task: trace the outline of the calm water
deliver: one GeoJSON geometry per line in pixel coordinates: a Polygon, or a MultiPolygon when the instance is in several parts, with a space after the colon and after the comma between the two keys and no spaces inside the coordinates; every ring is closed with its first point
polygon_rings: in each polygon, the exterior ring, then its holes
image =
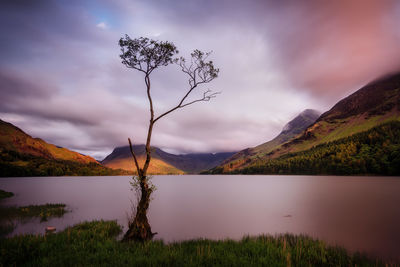
{"type": "MultiPolygon", "coordinates": [[[[168,241],[198,238],[211,238],[215,239],[230,238],[238,239],[246,235],[271,234],[288,232],[298,234],[302,233],[325,240],[331,244],[341,245],[351,250],[358,250],[383,257],[400,259],[400,177],[350,177],[314,176],[193,176],[156,176],[152,179],[158,190],[153,194],[154,198],[150,205],[149,220],[157,239],[168,241]]],[[[20,205],[54,203],[65,203],[70,211],[62,218],[55,218],[43,223],[36,220],[18,224],[13,234],[22,233],[43,233],[46,226],[53,225],[59,230],[82,221],[95,219],[116,220],[126,229],[127,215],[131,209],[131,204],[136,198],[130,188],[129,177],[48,177],[44,178],[10,178],[0,179],[0,189],[16,193],[15,197],[3,201],[2,205],[20,205]]]]}

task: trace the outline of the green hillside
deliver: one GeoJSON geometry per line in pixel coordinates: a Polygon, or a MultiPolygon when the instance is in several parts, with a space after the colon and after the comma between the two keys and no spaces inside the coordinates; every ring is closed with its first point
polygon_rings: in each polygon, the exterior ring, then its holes
{"type": "MultiPolygon", "coordinates": [[[[310,149],[304,151],[286,154],[274,159],[260,159],[248,167],[228,173],[257,174],[323,174],[346,175],[368,174],[389,175],[400,175],[400,121],[392,121],[363,132],[344,138],[318,145],[310,149]]],[[[223,168],[219,167],[209,172],[215,174],[223,172],[223,168]]]]}
{"type": "Polygon", "coordinates": [[[0,151],[0,177],[17,177],[40,176],[91,176],[114,175],[129,175],[133,173],[131,172],[119,169],[117,170],[111,169],[94,162],[86,163],[82,163],[75,161],[53,159],[49,159],[42,157],[19,153],[15,151],[5,150],[0,151]]]}
{"type": "Polygon", "coordinates": [[[300,134],[305,129],[316,121],[320,115],[318,111],[310,109],[306,109],[285,125],[279,135],[273,139],[269,141],[257,146],[253,148],[249,148],[242,150],[223,162],[222,165],[224,168],[229,170],[241,168],[247,165],[250,160],[257,158],[270,152],[277,148],[282,144],[292,139],[300,134]]]}
{"type": "Polygon", "coordinates": [[[120,170],[114,170],[103,166],[97,162],[94,158],[63,148],[50,144],[38,138],[33,138],[20,129],[9,123],[0,120],[0,177],[44,176],[82,175],[129,175],[131,172],[120,170]]]}
{"type": "Polygon", "coordinates": [[[48,159],[52,159],[72,161],[82,163],[98,163],[95,159],[89,156],[83,155],[65,148],[55,146],[46,142],[39,138],[32,138],[32,137],[10,123],[0,120],[0,149],[2,150],[15,151],[22,154],[26,154],[34,156],[42,157],[48,159]]]}
{"type": "Polygon", "coordinates": [[[250,154],[236,162],[229,162],[229,164],[219,165],[218,170],[225,173],[240,172],[260,164],[261,162],[265,163],[288,154],[309,150],[316,146],[344,138],[359,133],[363,132],[385,123],[393,121],[400,121],[400,74],[395,74],[370,83],[349,96],[341,100],[328,111],[321,115],[316,122],[305,129],[302,133],[291,139],[275,147],[271,150],[261,150],[256,153],[250,154]]]}

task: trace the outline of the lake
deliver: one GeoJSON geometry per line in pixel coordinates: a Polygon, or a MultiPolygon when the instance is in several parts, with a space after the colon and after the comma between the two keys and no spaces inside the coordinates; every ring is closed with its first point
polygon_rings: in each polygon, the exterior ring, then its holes
{"type": "MultiPolygon", "coordinates": [[[[357,250],[366,252],[372,255],[388,258],[400,259],[400,177],[347,177],[325,176],[223,175],[184,175],[182,176],[154,176],[153,181],[157,188],[153,196],[148,215],[153,232],[158,232],[155,238],[169,242],[197,238],[206,238],[219,239],[228,238],[239,239],[245,235],[285,233],[306,234],[326,241],[330,244],[341,245],[352,251],[357,250]]],[[[127,230],[127,217],[136,198],[134,192],[130,190],[130,177],[118,176],[114,177],[50,177],[28,178],[0,178],[0,188],[15,193],[15,197],[1,201],[2,205],[21,205],[55,203],[65,203],[70,211],[61,218],[54,218],[42,223],[37,219],[18,224],[13,234],[24,233],[44,233],[44,228],[49,225],[54,226],[59,230],[82,221],[95,219],[116,220],[127,230]]]]}

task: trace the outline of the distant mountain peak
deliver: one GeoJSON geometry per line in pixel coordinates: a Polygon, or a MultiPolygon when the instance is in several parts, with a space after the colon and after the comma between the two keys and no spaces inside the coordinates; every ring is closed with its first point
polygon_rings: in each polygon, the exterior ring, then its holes
{"type": "Polygon", "coordinates": [[[292,139],[266,156],[269,158],[275,158],[285,154],[305,150],[320,144],[337,140],[364,131],[366,131],[376,126],[391,120],[400,120],[400,73],[397,74],[387,75],[368,84],[337,103],[328,111],[324,113],[300,135],[292,139]]]}
{"type": "Polygon", "coordinates": [[[286,124],[283,128],[281,133],[284,134],[290,132],[295,131],[295,134],[299,133],[306,127],[310,125],[316,121],[320,115],[321,114],[319,111],[311,109],[307,109],[303,111],[292,120],[286,124]]]}
{"type": "Polygon", "coordinates": [[[303,116],[312,117],[316,117],[321,115],[321,112],[318,111],[313,109],[306,109],[299,114],[299,115],[303,116]]]}
{"type": "Polygon", "coordinates": [[[293,119],[284,126],[280,134],[273,139],[269,141],[255,147],[245,149],[235,154],[223,162],[222,165],[225,165],[227,168],[232,169],[245,165],[251,162],[251,158],[261,156],[266,154],[298,135],[308,127],[316,121],[320,114],[321,113],[317,111],[312,109],[306,109],[299,114],[293,119]]]}
{"type": "MultiPolygon", "coordinates": [[[[152,160],[150,164],[150,173],[165,174],[172,173],[176,174],[187,173],[197,173],[201,171],[209,169],[218,165],[224,160],[231,156],[236,152],[208,153],[201,153],[179,154],[179,155],[166,152],[159,148],[154,146],[151,147],[152,153],[152,160]]],[[[118,168],[135,171],[129,146],[116,147],[111,154],[101,161],[102,164],[108,167],[114,168],[118,168]]],[[[144,162],[145,154],[145,144],[139,144],[132,147],[138,159],[139,163],[144,162]]]]}

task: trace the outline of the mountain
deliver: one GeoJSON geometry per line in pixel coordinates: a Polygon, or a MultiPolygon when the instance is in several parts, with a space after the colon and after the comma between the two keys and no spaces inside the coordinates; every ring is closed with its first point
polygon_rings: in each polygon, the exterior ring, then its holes
{"type": "MultiPolygon", "coordinates": [[[[322,114],[313,124],[309,126],[300,134],[275,148],[266,154],[257,154],[250,157],[246,157],[245,163],[237,166],[229,166],[223,165],[218,167],[218,172],[225,172],[240,171],[241,169],[266,165],[269,161],[286,157],[291,154],[312,149],[319,145],[328,144],[346,138],[355,134],[367,131],[386,123],[393,121],[400,121],[400,73],[381,78],[368,84],[349,96],[343,99],[336,104],[328,111],[322,114]]],[[[392,153],[396,153],[395,147],[392,153]]]]}
{"type": "Polygon", "coordinates": [[[223,162],[222,167],[226,170],[232,170],[243,167],[250,163],[252,158],[259,158],[264,156],[282,144],[295,137],[301,133],[305,129],[316,121],[320,115],[318,111],[310,109],[306,109],[285,125],[279,135],[273,139],[267,142],[253,148],[248,148],[237,153],[223,162]]]}
{"type": "Polygon", "coordinates": [[[10,123],[0,120],[0,150],[11,150],[23,154],[28,154],[33,156],[42,157],[48,159],[52,159],[73,161],[81,163],[98,163],[94,158],[72,151],[68,149],[59,147],[48,143],[39,138],[33,138],[29,135],[24,132],[20,129],[10,123]]]}
{"type": "MultiPolygon", "coordinates": [[[[210,169],[222,163],[222,161],[234,154],[234,152],[218,153],[214,154],[210,153],[199,153],[175,155],[175,154],[168,153],[156,147],[152,147],[152,158],[149,169],[149,174],[174,174],[193,173],[197,173],[201,171],[210,169]]],[[[113,152],[100,162],[105,166],[112,168],[119,168],[131,171],[135,171],[135,168],[129,146],[115,148],[113,152]]],[[[143,165],[145,158],[145,145],[134,145],[133,149],[138,158],[139,164],[143,165]]]]}
{"type": "Polygon", "coordinates": [[[358,133],[365,131],[384,123],[395,120],[400,120],[400,73],[395,75],[387,76],[368,84],[349,96],[343,99],[336,104],[328,111],[322,114],[314,124],[310,126],[298,137],[284,144],[281,148],[274,151],[268,156],[275,158],[286,153],[300,151],[308,149],[320,144],[337,140],[358,133]]]}
{"type": "Polygon", "coordinates": [[[107,175],[128,174],[122,170],[116,171],[103,166],[93,158],[67,149],[50,144],[41,139],[32,137],[10,123],[0,120],[0,176],[47,176],[70,175],[107,175]]]}
{"type": "MultiPolygon", "coordinates": [[[[358,175],[363,174],[386,175],[400,175],[400,121],[390,121],[359,133],[330,142],[320,144],[310,149],[292,153],[288,153],[279,157],[260,162],[230,173],[255,174],[300,174],[304,175],[317,174],[342,175],[358,175]]],[[[213,173],[218,173],[216,169],[213,173]]]]}
{"type": "MultiPolygon", "coordinates": [[[[113,169],[122,169],[127,170],[132,172],[136,172],[136,168],[128,145],[124,147],[118,147],[114,149],[112,153],[103,160],[101,162],[103,165],[113,169]]],[[[149,166],[148,173],[151,174],[183,174],[185,172],[160,159],[156,154],[160,154],[159,151],[165,152],[157,148],[153,147],[152,158],[149,166]]],[[[137,145],[132,147],[140,165],[143,166],[145,159],[145,145],[137,145]]]]}

